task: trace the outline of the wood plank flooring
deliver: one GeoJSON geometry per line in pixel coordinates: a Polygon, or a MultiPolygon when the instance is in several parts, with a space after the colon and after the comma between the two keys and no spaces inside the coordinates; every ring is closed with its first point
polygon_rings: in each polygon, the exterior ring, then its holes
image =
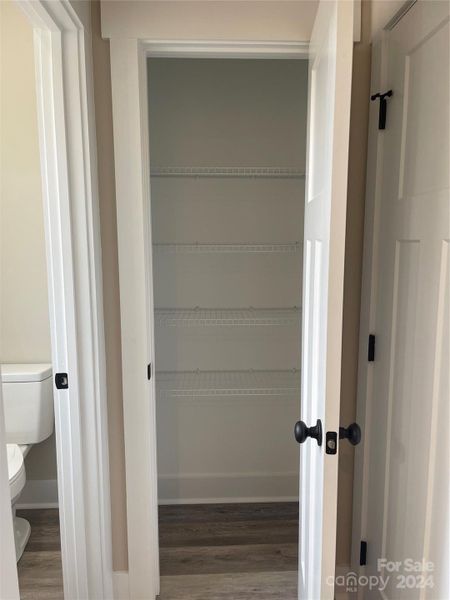
{"type": "Polygon", "coordinates": [[[297,600],[297,553],[298,507],[296,503],[277,503],[253,504],[188,505],[160,507],[159,524],[160,538],[161,600],[297,600]]]}
{"type": "MultiPolygon", "coordinates": [[[[297,547],[298,511],[296,503],[274,503],[256,504],[239,504],[161,506],[159,515],[160,527],[161,600],[296,600],[297,576],[297,547]]],[[[31,538],[18,565],[21,600],[63,600],[58,510],[54,509],[18,511],[18,515],[28,519],[31,525],[31,538]]]]}
{"type": "Polygon", "coordinates": [[[59,516],[58,509],[41,509],[37,510],[23,510],[17,511],[17,515],[27,519],[31,526],[31,533],[29,542],[18,564],[19,585],[21,600],[63,600],[63,587],[60,542],[59,516]]]}

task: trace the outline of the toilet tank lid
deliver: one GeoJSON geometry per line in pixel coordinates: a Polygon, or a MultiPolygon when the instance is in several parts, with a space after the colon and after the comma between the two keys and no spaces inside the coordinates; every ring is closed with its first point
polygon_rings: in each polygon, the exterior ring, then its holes
{"type": "Polygon", "coordinates": [[[25,364],[1,364],[1,379],[3,383],[20,382],[40,382],[52,376],[52,369],[51,364],[46,363],[30,364],[25,364]]]}

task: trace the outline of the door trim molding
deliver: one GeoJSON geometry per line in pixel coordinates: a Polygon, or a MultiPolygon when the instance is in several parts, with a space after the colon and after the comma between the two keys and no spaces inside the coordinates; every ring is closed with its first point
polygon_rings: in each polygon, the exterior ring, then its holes
{"type": "Polygon", "coordinates": [[[209,58],[231,58],[288,59],[300,59],[308,57],[309,47],[309,42],[261,42],[239,41],[235,42],[223,41],[194,41],[146,40],[144,42],[147,54],[152,57],[209,58]]]}
{"type": "Polygon", "coordinates": [[[89,12],[84,25],[68,0],[16,0],[30,21],[34,31],[37,107],[48,278],[49,308],[53,371],[69,373],[69,389],[54,390],[55,420],[62,561],[65,598],[94,598],[106,600],[112,598],[112,558],[107,417],[100,232],[96,164],[96,154],[90,38],[89,12]]]}
{"type": "MultiPolygon", "coordinates": [[[[145,28],[141,21],[137,30],[132,19],[121,23],[116,19],[112,28],[111,14],[107,17],[102,13],[102,35],[110,39],[117,219],[122,347],[122,364],[127,515],[129,580],[130,598],[154,598],[159,592],[159,570],[155,390],[154,378],[147,380],[147,365],[154,362],[153,288],[150,195],[150,167],[146,60],[150,56],[161,57],[256,58],[277,59],[308,58],[309,42],[289,41],[171,40],[156,39],[142,33],[145,28]]],[[[355,7],[354,39],[358,41],[360,33],[360,0],[353,0],[355,7]]]]}
{"type": "Polygon", "coordinates": [[[306,44],[279,44],[263,41],[249,43],[241,42],[169,41],[112,37],[110,40],[115,162],[121,320],[125,458],[126,472],[129,585],[131,598],[155,597],[159,592],[158,508],[156,443],[155,388],[154,378],[147,380],[147,365],[154,362],[153,286],[150,196],[150,171],[148,117],[147,76],[146,61],[149,56],[193,56],[233,58],[243,57],[278,58],[306,57],[306,44]]]}

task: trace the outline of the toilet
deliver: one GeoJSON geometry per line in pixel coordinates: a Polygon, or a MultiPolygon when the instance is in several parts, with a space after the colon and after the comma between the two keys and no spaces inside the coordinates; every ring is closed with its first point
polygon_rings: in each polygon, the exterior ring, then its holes
{"type": "Polygon", "coordinates": [[[16,506],[26,482],[26,477],[24,459],[33,445],[41,442],[52,434],[54,426],[52,375],[51,364],[1,364],[1,370],[2,390],[4,410],[9,481],[13,518],[16,552],[16,559],[19,560],[28,541],[31,531],[30,524],[24,519],[16,516],[16,506]]]}

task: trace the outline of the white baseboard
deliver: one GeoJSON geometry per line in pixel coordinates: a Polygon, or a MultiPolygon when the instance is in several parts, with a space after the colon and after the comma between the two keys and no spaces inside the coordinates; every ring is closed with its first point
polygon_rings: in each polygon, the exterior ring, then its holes
{"type": "Polygon", "coordinates": [[[160,504],[223,503],[252,502],[298,501],[298,473],[292,472],[285,473],[226,473],[167,475],[158,475],[158,491],[160,504]]]}
{"type": "Polygon", "coordinates": [[[16,507],[20,509],[58,508],[58,494],[57,479],[51,480],[27,480],[24,488],[18,500],[16,507]]]}
{"type": "Polygon", "coordinates": [[[292,496],[282,497],[276,496],[265,496],[261,497],[236,497],[232,498],[228,497],[206,498],[203,497],[197,498],[166,499],[162,498],[158,500],[158,505],[163,506],[175,505],[214,504],[232,504],[261,503],[284,502],[298,502],[299,498],[292,496]]]}
{"type": "Polygon", "coordinates": [[[128,571],[118,571],[113,573],[113,586],[114,600],[129,600],[129,586],[128,571]]]}

